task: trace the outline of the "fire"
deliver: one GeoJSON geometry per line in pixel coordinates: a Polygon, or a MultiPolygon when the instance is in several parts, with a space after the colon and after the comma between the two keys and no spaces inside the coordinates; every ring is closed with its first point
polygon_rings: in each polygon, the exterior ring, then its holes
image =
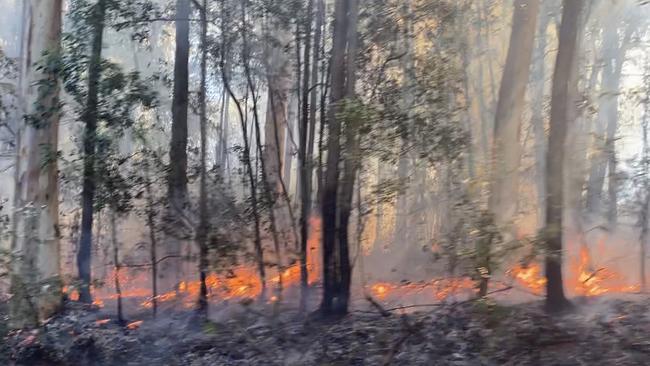
{"type": "MultiPolygon", "coordinates": [[[[581,296],[595,296],[610,293],[624,293],[637,292],[641,289],[639,285],[631,285],[627,283],[625,277],[611,269],[603,267],[594,267],[588,250],[585,246],[582,246],[577,256],[569,260],[569,266],[567,276],[566,288],[569,294],[581,296]]],[[[546,281],[542,268],[538,263],[532,263],[526,266],[518,265],[511,269],[507,272],[516,282],[536,294],[542,295],[545,291],[546,281]]]]}
{"type": "MultiPolygon", "coordinates": [[[[245,300],[259,297],[263,291],[256,265],[252,264],[235,268],[227,273],[212,273],[207,276],[208,297],[220,301],[235,299],[245,300]]],[[[116,271],[112,269],[102,281],[107,285],[102,287],[92,286],[91,291],[94,300],[93,305],[104,308],[106,301],[113,301],[120,297],[124,299],[130,298],[141,299],[140,305],[145,308],[151,308],[153,304],[150,285],[150,274],[145,271],[134,272],[124,268],[117,275],[122,288],[122,292],[118,295],[113,287],[116,279],[116,271]]],[[[307,272],[309,284],[314,284],[319,280],[320,270],[320,240],[321,222],[319,216],[312,216],[310,220],[310,232],[308,240],[307,272]]],[[[181,281],[175,290],[158,294],[155,299],[159,304],[176,300],[184,306],[189,308],[195,306],[200,290],[200,281],[181,281]]],[[[299,263],[283,268],[282,273],[275,274],[266,280],[268,289],[277,288],[281,283],[283,288],[295,287],[300,284],[301,272],[299,263]]],[[[71,300],[78,301],[79,293],[75,288],[66,286],[63,290],[71,300]]],[[[279,300],[276,296],[269,300],[274,302],[279,300]]]]}
{"type": "Polygon", "coordinates": [[[138,329],[142,324],[144,322],[141,320],[139,321],[135,321],[128,324],[127,324],[126,328],[132,330],[138,329]]]}
{"type": "Polygon", "coordinates": [[[638,292],[641,286],[637,285],[632,285],[626,284],[625,278],[621,275],[613,270],[604,267],[598,268],[592,266],[592,262],[587,248],[583,246],[580,251],[578,260],[574,262],[572,266],[575,278],[573,288],[575,294],[586,296],[595,296],[610,293],[623,293],[638,292]]]}
{"type": "Polygon", "coordinates": [[[527,265],[518,265],[507,272],[515,279],[518,284],[522,285],[534,293],[540,295],[544,293],[547,280],[544,276],[540,265],[536,263],[531,263],[527,265]]]}
{"type": "Polygon", "coordinates": [[[386,282],[379,282],[375,283],[370,286],[370,292],[372,296],[380,300],[385,300],[389,298],[398,298],[411,295],[422,294],[429,295],[439,301],[443,301],[452,296],[459,295],[473,291],[475,287],[475,283],[470,278],[450,278],[448,279],[435,279],[427,282],[395,284],[386,282]]]}
{"type": "Polygon", "coordinates": [[[384,283],[377,283],[371,286],[371,291],[374,296],[375,297],[382,300],[386,298],[387,295],[390,290],[390,284],[384,283]]]}

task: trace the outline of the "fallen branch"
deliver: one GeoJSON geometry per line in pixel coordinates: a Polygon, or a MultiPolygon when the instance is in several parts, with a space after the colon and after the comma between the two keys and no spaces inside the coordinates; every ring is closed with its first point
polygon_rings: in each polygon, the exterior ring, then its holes
{"type": "Polygon", "coordinates": [[[370,295],[366,295],[366,299],[372,306],[376,308],[383,317],[388,317],[392,315],[389,310],[387,310],[371,296],[370,295]]]}

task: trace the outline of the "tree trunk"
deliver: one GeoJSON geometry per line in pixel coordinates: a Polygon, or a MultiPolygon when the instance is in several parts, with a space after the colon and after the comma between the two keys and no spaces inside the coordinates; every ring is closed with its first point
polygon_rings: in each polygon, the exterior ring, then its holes
{"type": "Polygon", "coordinates": [[[564,0],[561,26],[559,32],[559,46],[553,78],[550,126],[547,159],[546,185],[548,190],[546,213],[546,244],[547,248],[545,264],[546,269],[547,285],[546,309],[550,312],[557,312],[565,309],[571,305],[564,295],[562,275],[563,217],[564,156],[566,136],[569,123],[569,104],[576,102],[569,100],[571,93],[571,71],[577,59],[577,52],[578,32],[583,0],[564,0]]]}
{"type": "Polygon", "coordinates": [[[208,270],[208,257],[207,236],[208,232],[207,191],[207,169],[206,165],[207,143],[207,122],[206,89],[207,67],[207,54],[208,50],[207,41],[207,29],[208,25],[207,21],[207,0],[203,0],[200,10],[201,25],[200,46],[201,51],[200,72],[200,89],[198,97],[199,101],[200,133],[200,170],[199,193],[199,222],[196,235],[196,239],[199,250],[199,260],[200,290],[198,302],[198,310],[203,316],[207,316],[208,306],[206,277],[208,270]]]}
{"type": "MultiPolygon", "coordinates": [[[[505,231],[507,240],[513,238],[514,226],[512,222],[515,218],[517,207],[519,168],[521,156],[520,137],[521,121],[533,50],[537,18],[540,4],[538,0],[515,0],[514,5],[513,16],[509,48],[503,72],[495,116],[490,176],[490,193],[488,201],[488,208],[496,225],[505,231]]],[[[481,280],[479,287],[479,296],[486,296],[488,287],[487,283],[491,274],[490,261],[483,258],[478,258],[482,265],[478,270],[481,280]]],[[[478,245],[485,248],[478,248],[477,253],[485,253],[489,258],[491,243],[486,240],[479,240],[478,245]]]]}
{"type": "Polygon", "coordinates": [[[271,16],[269,20],[271,31],[265,50],[267,82],[268,86],[268,98],[264,134],[264,148],[261,154],[266,170],[266,180],[271,189],[273,207],[275,211],[274,215],[278,221],[281,236],[286,240],[290,228],[294,223],[290,222],[287,211],[290,204],[283,174],[283,167],[290,162],[285,160],[285,151],[290,147],[285,143],[290,130],[289,113],[289,93],[292,89],[291,64],[285,48],[290,42],[291,34],[276,16],[271,16]],[[277,197],[283,197],[283,200],[278,200],[277,197]]]}
{"type": "Polygon", "coordinates": [[[522,113],[525,105],[524,100],[528,82],[536,29],[536,24],[540,5],[539,0],[516,0],[514,6],[511,37],[501,83],[496,111],[494,129],[494,140],[492,152],[491,184],[489,202],[489,209],[492,213],[498,226],[511,226],[511,221],[515,218],[517,207],[519,166],[521,157],[520,136],[522,113]]]}
{"type": "MultiPolygon", "coordinates": [[[[176,218],[179,210],[184,210],[188,203],[187,178],[188,112],[189,74],[189,59],[190,43],[189,38],[190,26],[189,19],[191,12],[190,0],[176,0],[176,15],[175,58],[174,63],[171,137],[169,155],[169,168],[167,177],[169,209],[168,215],[171,222],[171,230],[178,227],[176,218]]],[[[175,256],[164,261],[161,275],[165,277],[163,282],[166,287],[175,286],[180,277],[181,267],[181,245],[180,234],[178,230],[169,232],[169,236],[165,246],[166,256],[175,256]]]]}
{"type": "Polygon", "coordinates": [[[158,262],[157,253],[158,247],[156,233],[156,213],[154,205],[154,198],[151,186],[153,183],[150,177],[149,162],[149,158],[145,157],[144,165],[145,185],[147,204],[147,223],[149,232],[150,246],[150,256],[151,270],[152,310],[154,319],[157,315],[158,279],[157,277],[158,273],[158,262]]]}
{"type": "MultiPolygon", "coordinates": [[[[347,116],[345,122],[345,153],[343,164],[343,174],[338,205],[338,237],[339,283],[337,287],[337,302],[334,308],[335,312],[341,314],[347,313],[350,294],[352,268],[350,263],[349,252],[349,223],[351,215],[355,182],[358,172],[361,166],[359,125],[362,121],[356,120],[354,116],[347,116]]],[[[346,83],[345,102],[354,103],[356,98],[355,88],[356,80],[358,38],[357,29],[359,7],[358,0],[350,0],[347,18],[348,23],[347,28],[346,83]]]]}
{"type": "Polygon", "coordinates": [[[255,177],[258,175],[254,172],[251,156],[250,142],[246,115],[248,108],[244,109],[231,88],[228,72],[229,66],[226,62],[228,59],[226,50],[225,28],[226,14],[223,1],[221,6],[222,22],[222,36],[220,65],[222,80],[225,87],[230,97],[235,104],[239,117],[243,143],[242,159],[244,164],[244,169],[248,176],[250,192],[251,208],[254,225],[254,248],[262,290],[260,297],[264,299],[266,292],[266,274],[263,255],[263,250],[261,242],[261,219],[258,206],[257,183],[255,177]]]}
{"type": "Polygon", "coordinates": [[[547,30],[550,21],[548,5],[543,5],[543,10],[541,15],[537,32],[537,44],[534,54],[534,59],[532,75],[532,81],[534,85],[532,89],[531,103],[532,113],[531,122],[534,136],[535,179],[537,194],[537,212],[538,228],[540,229],[544,226],[546,190],[544,179],[546,170],[545,162],[546,146],[546,133],[544,111],[545,100],[546,68],[547,30]]]}
{"type": "Polygon", "coordinates": [[[13,296],[10,303],[11,327],[21,328],[38,326],[38,322],[51,317],[61,307],[60,249],[58,219],[58,176],[57,159],[59,115],[59,85],[54,70],[47,68],[39,70],[32,65],[43,60],[45,65],[50,65],[47,59],[58,57],[60,51],[62,0],[49,1],[31,0],[24,3],[26,29],[23,33],[23,57],[21,84],[27,124],[20,127],[17,162],[16,200],[17,204],[16,229],[12,252],[20,257],[12,263],[11,282],[11,292],[13,296]],[[42,159],[45,151],[49,160],[44,163],[42,159]],[[40,59],[47,53],[46,60],[40,59]]]}
{"type": "Polygon", "coordinates": [[[602,89],[599,100],[600,107],[598,112],[595,136],[597,152],[592,159],[592,163],[587,190],[587,211],[598,213],[601,209],[602,195],[606,173],[608,182],[608,206],[606,216],[610,226],[615,226],[617,219],[617,205],[618,179],[615,143],[618,126],[618,99],[622,74],[622,70],[631,38],[637,26],[636,17],[627,25],[625,34],[622,41],[619,41],[619,16],[614,20],[610,20],[603,32],[603,41],[602,60],[604,64],[602,74],[602,89]]]}
{"type": "Polygon", "coordinates": [[[324,178],[322,198],[322,223],[323,281],[323,295],[320,310],[322,314],[327,315],[335,314],[335,309],[340,309],[338,302],[339,266],[337,266],[337,258],[340,254],[337,250],[337,211],[339,176],[339,166],[341,155],[340,139],[341,135],[341,123],[338,116],[341,107],[340,103],[344,99],[346,90],[345,69],[345,58],[347,42],[347,27],[348,1],[339,0],[335,2],[334,27],[331,60],[331,87],[330,106],[328,116],[328,128],[326,172],[324,178]]]}
{"type": "Polygon", "coordinates": [[[82,212],[81,235],[77,260],[78,271],[81,282],[80,295],[79,300],[84,303],[92,303],[92,298],[90,290],[91,284],[91,262],[92,232],[94,207],[94,200],[96,187],[95,180],[95,156],[96,134],[98,118],[98,89],[101,76],[101,56],[107,0],[99,0],[94,6],[90,22],[93,26],[92,37],[92,47],[88,67],[88,85],[87,98],[82,118],[85,123],[85,128],[83,141],[84,157],[82,199],[82,212]]]}
{"type": "Polygon", "coordinates": [[[299,130],[300,143],[299,141],[300,185],[301,212],[300,217],[300,279],[301,291],[300,308],[301,312],[305,310],[306,306],[308,287],[307,248],[309,225],[309,219],[311,208],[311,184],[310,169],[309,169],[311,157],[307,157],[307,137],[310,118],[309,113],[311,109],[309,103],[310,71],[310,58],[311,36],[313,5],[313,0],[309,0],[306,8],[307,16],[305,23],[304,58],[304,70],[302,90],[302,106],[301,122],[299,130]]]}
{"type": "Polygon", "coordinates": [[[119,259],[119,243],[117,237],[117,229],[116,218],[117,214],[113,208],[111,211],[110,226],[111,224],[111,239],[113,250],[114,279],[115,295],[116,293],[117,319],[119,324],[123,324],[125,323],[123,315],[123,305],[120,278],[121,267],[119,259]]]}

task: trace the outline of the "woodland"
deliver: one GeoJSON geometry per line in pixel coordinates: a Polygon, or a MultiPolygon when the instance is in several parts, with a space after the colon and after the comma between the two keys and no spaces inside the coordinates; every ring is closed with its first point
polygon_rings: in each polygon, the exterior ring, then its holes
{"type": "Polygon", "coordinates": [[[643,0],[0,0],[0,365],[647,365],[650,358],[650,294],[647,290],[650,223],[650,2],[643,0]]]}

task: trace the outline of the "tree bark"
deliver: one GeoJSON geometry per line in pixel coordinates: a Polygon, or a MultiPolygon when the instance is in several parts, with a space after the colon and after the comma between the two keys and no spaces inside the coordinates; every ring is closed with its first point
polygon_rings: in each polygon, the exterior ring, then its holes
{"type": "Polygon", "coordinates": [[[199,106],[200,130],[200,165],[199,198],[199,222],[196,236],[196,240],[199,250],[199,262],[200,290],[198,302],[198,310],[203,316],[207,316],[208,307],[207,288],[206,280],[208,269],[208,257],[207,236],[208,232],[207,181],[207,169],[206,165],[207,143],[207,120],[206,91],[207,69],[207,31],[208,23],[207,14],[208,10],[207,0],[203,0],[201,9],[199,9],[201,21],[201,29],[200,42],[201,46],[200,77],[199,106]]]}
{"type": "MultiPolygon", "coordinates": [[[[337,304],[335,304],[335,312],[342,314],[347,312],[350,295],[352,269],[349,256],[349,223],[351,215],[355,182],[358,172],[361,166],[359,126],[362,121],[357,120],[352,116],[348,116],[345,120],[345,154],[343,162],[343,173],[338,205],[338,223],[337,228],[338,232],[339,280],[337,296],[337,304]]],[[[348,12],[346,70],[346,81],[345,102],[350,103],[355,103],[356,99],[355,87],[356,83],[357,56],[358,40],[357,28],[359,7],[358,0],[350,0],[348,12]]]]}
{"type": "Polygon", "coordinates": [[[116,218],[117,214],[114,209],[111,209],[110,226],[111,224],[111,240],[113,249],[114,281],[115,292],[116,296],[117,308],[117,319],[119,324],[125,324],[123,313],[123,303],[121,287],[120,278],[121,267],[119,259],[119,243],[117,237],[117,227],[116,218]]]}
{"type": "Polygon", "coordinates": [[[550,312],[559,312],[571,306],[564,294],[562,275],[563,217],[564,156],[566,137],[569,122],[569,105],[575,101],[570,100],[572,85],[571,71],[577,59],[577,50],[580,16],[583,6],[583,0],[564,0],[561,26],[559,32],[559,46],[553,78],[550,126],[547,159],[546,185],[547,189],[546,226],[546,245],[547,249],[545,263],[547,282],[546,310],[550,312]]]}
{"type": "Polygon", "coordinates": [[[529,80],[530,68],[533,50],[537,19],[540,5],[539,0],[515,0],[514,7],[511,37],[501,83],[496,111],[493,135],[494,139],[492,154],[491,184],[489,202],[489,209],[492,213],[498,226],[509,226],[516,215],[519,168],[521,156],[520,135],[522,115],[527,85],[529,80]]]}
{"type": "Polygon", "coordinates": [[[77,256],[77,264],[81,284],[79,300],[84,303],[92,303],[92,298],[90,290],[91,284],[91,257],[94,202],[96,187],[95,178],[95,148],[97,135],[99,82],[101,77],[101,56],[107,0],[100,0],[94,5],[91,22],[93,27],[92,36],[92,45],[88,68],[88,85],[87,98],[82,118],[85,123],[85,128],[83,142],[84,157],[82,199],[82,211],[81,234],[79,249],[77,256]]]}
{"type": "MultiPolygon", "coordinates": [[[[169,155],[169,168],[167,177],[169,208],[169,218],[172,224],[176,222],[175,218],[179,214],[177,210],[184,210],[188,203],[187,178],[188,113],[189,73],[189,59],[190,43],[189,39],[190,25],[188,19],[191,13],[190,0],[176,0],[176,18],[175,25],[176,29],[175,42],[174,80],[173,89],[171,137],[169,155]]],[[[178,232],[171,231],[165,247],[166,255],[177,257],[168,259],[164,262],[161,274],[165,279],[166,286],[174,286],[179,279],[181,268],[181,242],[178,232]]],[[[170,225],[173,229],[179,225],[170,225]]]]}
{"type": "Polygon", "coordinates": [[[341,254],[337,252],[337,211],[339,176],[339,165],[341,158],[340,138],[341,134],[341,123],[337,116],[341,108],[340,102],[344,99],[346,90],[345,69],[345,60],[347,41],[347,18],[349,1],[337,0],[335,4],[334,26],[331,61],[331,88],[330,105],[328,118],[327,160],[323,186],[322,207],[322,234],[323,270],[323,295],[319,311],[324,315],[336,314],[335,309],[341,308],[338,304],[338,274],[337,257],[341,254]]]}
{"type": "Polygon", "coordinates": [[[45,61],[58,57],[60,52],[62,0],[47,1],[31,0],[25,2],[24,7],[26,29],[23,33],[21,87],[27,124],[20,128],[18,144],[16,194],[17,209],[15,238],[13,242],[12,252],[18,256],[12,264],[11,281],[11,292],[13,296],[10,303],[11,325],[16,328],[33,327],[59,310],[61,304],[60,249],[58,219],[58,171],[57,164],[59,113],[59,85],[55,71],[48,68],[39,70],[34,66],[34,62],[45,61]],[[48,154],[48,161],[42,162],[44,152],[48,154]]]}
{"type": "Polygon", "coordinates": [[[302,109],[301,120],[299,131],[300,143],[299,141],[300,185],[301,213],[300,218],[300,283],[301,289],[300,310],[304,311],[306,306],[308,287],[307,248],[309,225],[309,219],[311,208],[311,178],[309,169],[311,158],[307,156],[307,136],[310,125],[310,117],[309,112],[314,109],[310,107],[309,102],[310,72],[311,30],[312,26],[313,0],[309,0],[306,8],[307,16],[305,22],[304,61],[302,93],[303,100],[301,105],[302,109]]]}

